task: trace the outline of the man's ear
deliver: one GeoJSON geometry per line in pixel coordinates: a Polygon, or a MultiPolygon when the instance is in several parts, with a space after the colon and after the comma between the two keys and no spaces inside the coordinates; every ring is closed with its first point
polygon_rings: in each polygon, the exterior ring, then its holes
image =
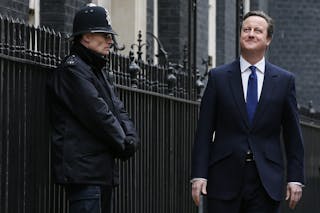
{"type": "Polygon", "coordinates": [[[86,33],[82,35],[82,40],[81,38],[82,42],[89,43],[91,39],[91,34],[87,33],[86,33]]]}
{"type": "Polygon", "coordinates": [[[269,46],[272,40],[272,37],[267,37],[267,46],[269,46]]]}

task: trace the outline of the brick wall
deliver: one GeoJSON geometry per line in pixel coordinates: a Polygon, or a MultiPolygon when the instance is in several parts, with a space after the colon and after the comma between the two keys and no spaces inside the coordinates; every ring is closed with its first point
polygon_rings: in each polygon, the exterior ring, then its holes
{"type": "Polygon", "coordinates": [[[29,4],[29,0],[1,0],[0,3],[0,14],[3,16],[13,17],[15,19],[19,19],[25,21],[26,23],[28,22],[29,4]]]}
{"type": "Polygon", "coordinates": [[[236,39],[236,32],[237,28],[236,17],[236,4],[234,0],[227,0],[223,1],[217,1],[217,8],[216,31],[216,46],[217,50],[216,55],[216,66],[230,62],[235,59],[237,54],[236,39]]]}
{"type": "Polygon", "coordinates": [[[188,45],[189,21],[190,12],[189,9],[189,1],[191,0],[180,0],[179,2],[180,6],[179,19],[177,19],[178,21],[178,25],[180,29],[180,33],[179,44],[177,53],[177,57],[179,57],[179,63],[182,64],[183,64],[183,54],[185,45],[188,45]]]}
{"type": "Polygon", "coordinates": [[[63,34],[67,34],[72,32],[72,28],[73,18],[77,10],[83,6],[87,3],[92,2],[89,0],[53,0],[55,1],[49,0],[41,0],[40,3],[40,24],[51,28],[58,32],[60,32],[63,34]]]}
{"type": "MultiPolygon", "coordinates": [[[[191,16],[189,8],[189,1],[183,0],[158,0],[159,10],[159,37],[163,44],[165,49],[168,53],[169,61],[182,64],[183,62],[183,54],[185,45],[188,45],[189,31],[189,20],[191,16]]],[[[197,34],[196,40],[196,44],[192,43],[192,48],[196,47],[195,51],[197,55],[196,62],[197,66],[201,71],[202,65],[202,58],[207,59],[208,55],[208,1],[197,1],[197,26],[196,30],[197,34]]],[[[191,51],[193,55],[194,53],[192,49],[188,51],[191,51]]]]}
{"type": "Polygon", "coordinates": [[[209,4],[208,6],[208,1],[198,1],[197,12],[197,62],[197,68],[198,66],[200,72],[206,72],[205,68],[202,64],[202,59],[208,60],[208,10],[209,4]]]}
{"type": "MultiPolygon", "coordinates": [[[[79,8],[87,3],[92,2],[89,0],[40,0],[40,25],[50,27],[58,32],[65,33],[70,33],[72,30],[72,26],[73,18],[75,13],[79,8]]],[[[22,20],[27,23],[29,18],[29,0],[0,0],[0,14],[3,16],[7,16],[22,20]]]]}
{"type": "Polygon", "coordinates": [[[319,70],[320,64],[320,50],[319,46],[320,38],[319,34],[320,30],[319,19],[320,21],[320,1],[308,0],[303,1],[297,0],[285,0],[279,1],[275,0],[271,0],[269,7],[270,15],[275,19],[275,35],[270,47],[269,56],[270,61],[291,71],[296,74],[296,86],[298,103],[303,106],[307,106],[308,102],[312,100],[314,108],[318,111],[320,110],[320,74],[319,70]]]}
{"type": "Polygon", "coordinates": [[[183,35],[181,35],[180,28],[180,23],[179,22],[181,9],[180,0],[158,0],[158,12],[159,16],[158,19],[159,37],[163,44],[165,49],[168,53],[169,61],[176,63],[180,60],[180,55],[178,51],[181,45],[181,40],[185,40],[183,35]]]}

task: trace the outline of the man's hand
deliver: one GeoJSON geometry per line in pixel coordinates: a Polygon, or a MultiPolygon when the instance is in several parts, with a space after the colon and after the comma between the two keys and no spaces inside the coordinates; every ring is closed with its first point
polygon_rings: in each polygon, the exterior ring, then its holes
{"type": "Polygon", "coordinates": [[[203,194],[207,194],[206,188],[207,184],[207,181],[205,180],[195,180],[192,184],[192,197],[196,206],[199,206],[200,200],[200,196],[201,192],[203,194]]]}
{"type": "Polygon", "coordinates": [[[289,208],[294,209],[297,203],[298,203],[302,196],[302,186],[298,184],[292,183],[288,183],[287,185],[286,200],[289,200],[289,208]]]}

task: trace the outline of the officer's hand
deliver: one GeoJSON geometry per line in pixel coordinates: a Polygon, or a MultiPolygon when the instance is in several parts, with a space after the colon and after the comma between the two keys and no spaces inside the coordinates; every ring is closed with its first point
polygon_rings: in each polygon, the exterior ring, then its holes
{"type": "Polygon", "coordinates": [[[140,144],[139,141],[135,140],[137,139],[131,136],[127,136],[125,139],[124,143],[125,147],[124,151],[120,154],[120,159],[122,160],[126,160],[133,156],[134,154],[138,149],[140,144]]]}

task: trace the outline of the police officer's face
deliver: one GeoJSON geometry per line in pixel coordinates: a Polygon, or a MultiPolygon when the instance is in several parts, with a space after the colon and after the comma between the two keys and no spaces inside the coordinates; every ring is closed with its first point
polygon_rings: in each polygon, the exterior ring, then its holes
{"type": "Polygon", "coordinates": [[[108,55],[110,50],[110,48],[113,43],[112,35],[111,34],[103,33],[89,33],[84,35],[83,36],[83,42],[82,42],[87,48],[92,50],[100,54],[104,55],[108,55]]]}

